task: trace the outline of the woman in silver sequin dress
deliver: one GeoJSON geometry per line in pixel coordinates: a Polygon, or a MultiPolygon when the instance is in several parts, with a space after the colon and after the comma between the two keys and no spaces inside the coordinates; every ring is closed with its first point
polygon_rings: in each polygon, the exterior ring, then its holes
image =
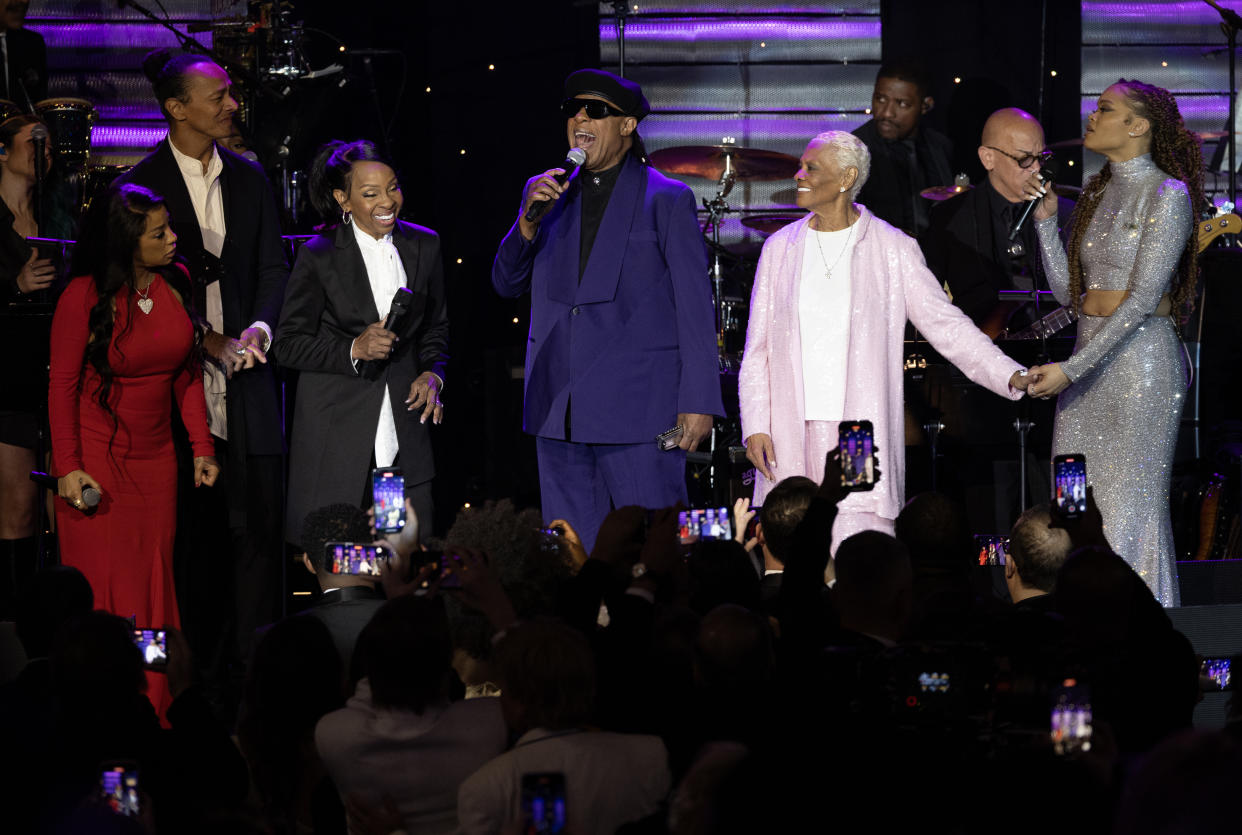
{"type": "Polygon", "coordinates": [[[1080,313],[1075,353],[1065,362],[1034,368],[1031,395],[1045,397],[1059,394],[1053,454],[1083,453],[1110,544],[1148,584],[1158,601],[1166,607],[1179,605],[1168,495],[1174,449],[1187,383],[1183,354],[1173,318],[1192,303],[1197,266],[1193,205],[1202,204],[1202,162],[1197,138],[1186,130],[1173,96],[1163,89],[1123,79],[1106,90],[1088,120],[1083,146],[1108,158],[1104,168],[1086,185],[1073,217],[1068,256],[1057,237],[1055,194],[1034,177],[1027,193],[1041,200],[1035,211],[1044,262],[1054,292],[1061,304],[1072,304],[1080,313]]]}

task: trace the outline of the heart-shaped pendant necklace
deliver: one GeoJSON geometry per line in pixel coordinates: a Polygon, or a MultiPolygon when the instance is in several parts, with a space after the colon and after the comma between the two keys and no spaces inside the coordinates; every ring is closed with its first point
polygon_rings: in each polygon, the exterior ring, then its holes
{"type": "Polygon", "coordinates": [[[135,289],[140,297],[137,303],[138,308],[145,314],[149,314],[153,307],[153,301],[149,296],[150,289],[153,277],[148,282],[145,293],[135,285],[135,289]]]}

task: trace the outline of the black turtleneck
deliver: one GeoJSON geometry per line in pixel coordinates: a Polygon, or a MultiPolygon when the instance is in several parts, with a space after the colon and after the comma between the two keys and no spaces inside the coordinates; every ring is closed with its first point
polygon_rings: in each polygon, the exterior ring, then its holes
{"type": "Polygon", "coordinates": [[[620,163],[605,171],[581,171],[578,178],[582,190],[581,201],[581,223],[579,273],[579,283],[583,275],[610,197],[625,162],[624,158],[620,163]]]}

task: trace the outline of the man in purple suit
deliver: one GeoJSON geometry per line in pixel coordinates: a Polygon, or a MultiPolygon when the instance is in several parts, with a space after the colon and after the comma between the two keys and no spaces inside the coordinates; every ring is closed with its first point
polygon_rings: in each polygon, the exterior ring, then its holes
{"type": "Polygon", "coordinates": [[[590,551],[603,518],[613,506],[663,507],[685,500],[684,451],[695,449],[711,429],[712,415],[723,414],[706,256],[690,188],[649,168],[636,125],[651,109],[637,84],[601,70],[583,69],[566,78],[563,110],[569,146],[583,149],[587,160],[563,186],[554,178],[565,171],[555,168],[531,178],[526,185],[518,219],[501,244],[493,265],[492,284],[500,295],[512,298],[530,290],[532,306],[525,379],[524,429],[536,436],[544,517],[568,519],[590,551]],[[683,428],[678,448],[661,452],[654,437],[675,426],[683,428]],[[526,220],[532,203],[553,201],[541,218],[526,220]]]}

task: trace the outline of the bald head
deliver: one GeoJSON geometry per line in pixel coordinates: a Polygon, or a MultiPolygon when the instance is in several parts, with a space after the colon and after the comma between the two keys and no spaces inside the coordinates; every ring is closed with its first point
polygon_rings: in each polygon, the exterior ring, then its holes
{"type": "Polygon", "coordinates": [[[1010,537],[1010,571],[1016,574],[1014,579],[1018,585],[1027,589],[1045,593],[1053,591],[1058,573],[1072,547],[1068,532],[1061,528],[1049,527],[1052,520],[1049,505],[1042,505],[1026,510],[1013,525],[1010,537]]]}
{"type": "Polygon", "coordinates": [[[1038,170],[1038,163],[1033,160],[1024,168],[1015,159],[1040,153],[1045,149],[1043,128],[1031,114],[1017,108],[1004,108],[993,113],[984,125],[979,152],[980,160],[987,171],[989,182],[1008,202],[1018,202],[1023,199],[1023,183],[1038,170]]]}

